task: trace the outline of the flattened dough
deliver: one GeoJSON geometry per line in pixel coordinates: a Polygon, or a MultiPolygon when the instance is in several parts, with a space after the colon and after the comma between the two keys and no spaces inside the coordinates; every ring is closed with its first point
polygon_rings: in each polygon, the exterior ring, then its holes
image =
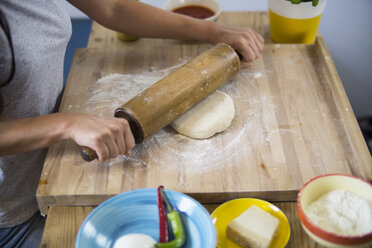
{"type": "Polygon", "coordinates": [[[203,139],[211,137],[215,134],[223,131],[229,127],[234,116],[235,112],[233,101],[231,97],[222,91],[216,90],[215,92],[186,112],[181,116],[177,119],[171,123],[171,126],[181,134],[192,138],[199,139],[203,139]]]}

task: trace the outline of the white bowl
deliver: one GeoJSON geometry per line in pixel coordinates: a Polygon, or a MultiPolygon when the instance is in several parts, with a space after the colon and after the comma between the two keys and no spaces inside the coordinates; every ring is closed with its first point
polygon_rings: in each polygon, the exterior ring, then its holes
{"type": "Polygon", "coordinates": [[[184,6],[193,5],[204,6],[212,10],[216,14],[212,16],[202,20],[211,21],[216,21],[221,12],[221,8],[219,4],[216,0],[169,0],[164,4],[163,9],[170,11],[175,10],[173,9],[179,8],[184,6]]]}
{"type": "Polygon", "coordinates": [[[306,214],[305,210],[312,202],[316,200],[322,195],[334,190],[343,189],[358,195],[372,202],[372,185],[368,182],[353,176],[341,174],[328,174],[326,175],[322,175],[314,178],[302,186],[298,194],[297,203],[297,207],[298,213],[302,226],[307,234],[315,241],[327,247],[335,247],[339,248],[354,247],[364,247],[372,244],[372,232],[364,235],[356,236],[345,236],[339,235],[329,232],[314,224],[306,214]]]}

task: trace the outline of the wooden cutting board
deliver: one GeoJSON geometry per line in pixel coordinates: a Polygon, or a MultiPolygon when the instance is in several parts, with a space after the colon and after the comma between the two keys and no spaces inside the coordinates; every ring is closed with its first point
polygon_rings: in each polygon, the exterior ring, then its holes
{"type": "MultiPolygon", "coordinates": [[[[156,187],[163,184],[166,188],[186,193],[203,203],[216,203],[238,197],[256,197],[273,201],[294,201],[299,188],[308,180],[318,175],[329,173],[341,173],[350,174],[372,181],[371,159],[337,73],[321,36],[314,45],[267,45],[261,57],[255,61],[253,69],[243,69],[220,89],[232,97],[235,105],[235,118],[227,130],[206,140],[194,140],[181,135],[168,126],[134,148],[131,157],[120,157],[105,163],[96,161],[89,163],[82,161],[77,145],[70,141],[59,143],[50,148],[40,180],[37,196],[41,210],[46,213],[48,205],[96,205],[114,195],[134,189],[156,187]]],[[[132,97],[210,47],[209,45],[190,45],[159,46],[118,50],[96,49],[81,49],[76,52],[59,112],[73,112],[113,116],[114,110],[132,97]]]]}

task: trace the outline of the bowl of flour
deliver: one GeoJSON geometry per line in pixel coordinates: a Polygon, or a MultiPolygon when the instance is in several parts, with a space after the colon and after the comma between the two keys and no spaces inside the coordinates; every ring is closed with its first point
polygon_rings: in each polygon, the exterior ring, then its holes
{"type": "Polygon", "coordinates": [[[297,207],[298,213],[302,226],[307,234],[318,243],[327,247],[364,247],[372,244],[372,184],[359,178],[353,176],[341,174],[327,174],[312,179],[302,186],[299,192],[297,200],[297,207]]]}

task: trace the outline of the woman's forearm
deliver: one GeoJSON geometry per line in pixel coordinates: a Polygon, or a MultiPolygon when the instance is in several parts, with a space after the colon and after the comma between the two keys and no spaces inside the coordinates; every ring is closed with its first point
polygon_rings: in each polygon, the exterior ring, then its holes
{"type": "Polygon", "coordinates": [[[102,25],[108,28],[130,34],[142,37],[155,38],[166,38],[186,40],[195,40],[211,42],[210,37],[218,35],[213,33],[218,31],[214,22],[204,21],[189,17],[177,14],[148,5],[135,0],[113,0],[109,1],[95,0],[70,0],[71,3],[83,11],[93,19],[102,25]]]}
{"type": "Polygon", "coordinates": [[[55,143],[67,138],[66,130],[68,123],[67,119],[64,119],[62,114],[52,114],[47,116],[19,119],[13,119],[0,121],[0,156],[14,154],[33,150],[47,147],[55,143]]]}
{"type": "Polygon", "coordinates": [[[69,0],[70,2],[100,24],[110,29],[141,37],[156,38],[166,38],[184,40],[193,40],[207,42],[212,44],[223,43],[229,44],[233,48],[241,55],[242,63],[248,64],[259,57],[261,51],[263,50],[264,42],[263,38],[255,31],[249,27],[243,28],[236,28],[223,26],[214,22],[201,20],[163,10],[134,0],[69,0]]]}
{"type": "Polygon", "coordinates": [[[195,40],[207,42],[211,42],[211,38],[217,35],[218,30],[215,22],[201,20],[178,14],[168,11],[156,8],[152,6],[131,0],[127,1],[123,1],[117,0],[118,4],[113,16],[115,19],[110,22],[113,23],[112,28],[132,33],[141,37],[162,38],[167,38],[183,40],[195,40]],[[127,16],[124,23],[121,23],[123,18],[122,12],[127,16]]]}

